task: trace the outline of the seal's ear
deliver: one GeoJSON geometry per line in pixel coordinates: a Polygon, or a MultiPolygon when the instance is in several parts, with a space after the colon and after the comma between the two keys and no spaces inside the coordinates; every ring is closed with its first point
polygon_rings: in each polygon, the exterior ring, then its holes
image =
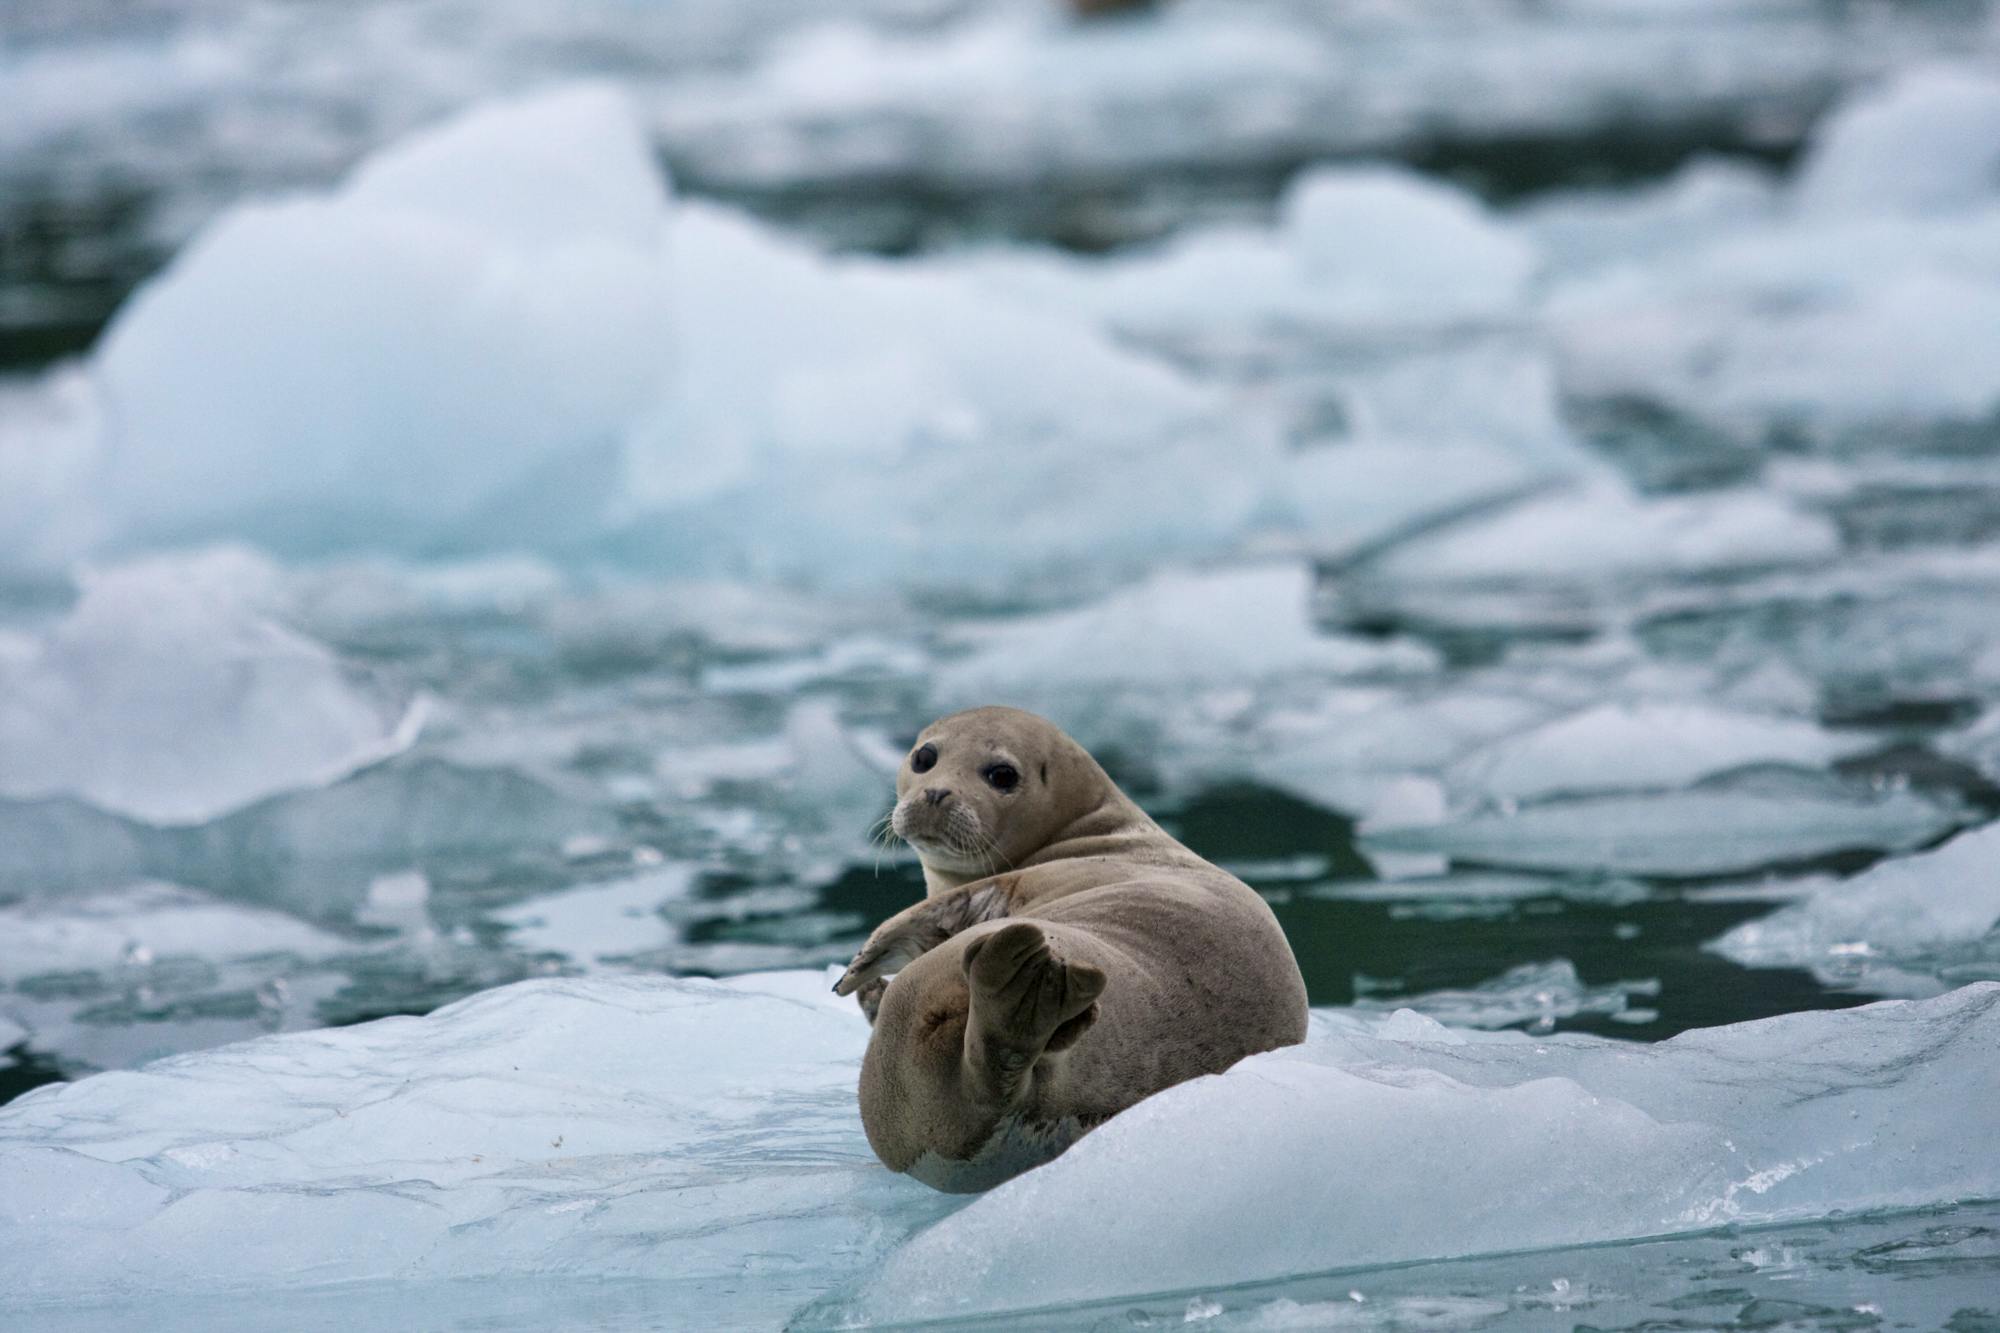
{"type": "Polygon", "coordinates": [[[1093,1002],[1085,1011],[1061,1024],[1051,1036],[1045,1048],[1048,1053],[1060,1052],[1075,1044],[1095,1022],[1099,1015],[1099,1006],[1093,1002]]]}

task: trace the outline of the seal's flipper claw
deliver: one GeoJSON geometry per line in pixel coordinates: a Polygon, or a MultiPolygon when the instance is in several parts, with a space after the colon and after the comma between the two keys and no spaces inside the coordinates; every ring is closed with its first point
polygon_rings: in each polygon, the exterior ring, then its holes
{"type": "Polygon", "coordinates": [[[1104,971],[1086,962],[1057,955],[1041,925],[1022,920],[972,941],[962,961],[972,995],[965,1054],[993,1095],[1010,1097],[1036,1058],[1071,1047],[1095,1019],[1095,1003],[1108,982],[1104,971]]]}

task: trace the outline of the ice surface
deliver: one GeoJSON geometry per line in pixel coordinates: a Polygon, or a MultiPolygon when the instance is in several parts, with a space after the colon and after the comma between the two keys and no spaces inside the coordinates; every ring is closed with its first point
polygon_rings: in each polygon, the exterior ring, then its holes
{"type": "Polygon", "coordinates": [[[1537,258],[1530,244],[1510,232],[1469,194],[1404,168],[1380,167],[1319,167],[1300,174],[1286,190],[1275,230],[1239,228],[1196,232],[1149,255],[1094,261],[1001,256],[976,267],[997,290],[1026,290],[1048,301],[1084,310],[1125,330],[1151,334],[1192,333],[1212,339],[1225,329],[1240,334],[1303,328],[1376,339],[1422,330],[1508,319],[1520,313],[1537,258]]]}
{"type": "Polygon", "coordinates": [[[30,900],[0,908],[0,980],[14,982],[41,973],[94,971],[177,956],[219,957],[287,953],[303,957],[321,957],[353,947],[351,942],[285,914],[229,904],[167,884],[144,883],[78,899],[30,900]]]}
{"type": "Polygon", "coordinates": [[[695,881],[692,868],[677,866],[611,883],[586,886],[527,901],[494,915],[494,919],[510,928],[510,943],[532,953],[555,953],[586,967],[639,953],[655,952],[676,941],[677,932],[659,912],[661,905],[685,897],[695,881]]]}
{"type": "Polygon", "coordinates": [[[1681,791],[1660,794],[1562,797],[1474,812],[1434,825],[1372,830],[1362,838],[1364,849],[1400,853],[1432,853],[1472,864],[1681,877],[1709,876],[1816,859],[1846,850],[1910,851],[1966,823],[1967,815],[1952,802],[1905,789],[1860,789],[1804,772],[1769,770],[1729,776],[1681,791]]]}
{"type": "Polygon", "coordinates": [[[1932,978],[1929,989],[2000,972],[2000,824],[1966,832],[1933,851],[1881,863],[1850,879],[1823,886],[1766,917],[1738,925],[1710,947],[1744,966],[1808,968],[1832,984],[1899,993],[1919,978],[1932,978]]]}
{"type": "MultiPolygon", "coordinates": [[[[1272,430],[1223,416],[1219,396],[1075,320],[992,296],[968,279],[865,260],[830,260],[712,204],[670,205],[631,111],[614,92],[586,87],[478,109],[369,158],[331,195],[239,207],[208,230],[123,309],[91,360],[103,438],[73,444],[70,453],[97,453],[112,542],[130,545],[204,535],[250,537],[288,554],[521,550],[614,556],[652,569],[866,584],[905,581],[1012,587],[1023,573],[1060,577],[1085,558],[1116,569],[1162,551],[1203,553],[1231,548],[1262,511],[1281,462],[1272,430]]],[[[56,467],[8,439],[31,468],[56,467]]]]}
{"type": "Polygon", "coordinates": [[[557,514],[594,504],[620,430],[656,403],[672,331],[665,197],[642,136],[615,92],[587,88],[481,109],[378,154],[330,196],[239,207],[204,233],[119,313],[93,358],[112,427],[106,455],[114,523],[136,539],[219,531],[305,548],[360,544],[429,547],[528,489],[557,514]]]}
{"type": "Polygon", "coordinates": [[[1436,666],[1433,653],[1407,641],[1383,643],[1316,632],[1309,617],[1313,588],[1311,572],[1297,562],[1199,572],[1163,572],[1088,607],[1008,622],[968,635],[976,646],[971,656],[944,669],[939,688],[952,700],[965,700],[1087,688],[1122,692],[1135,682],[1155,686],[1240,686],[1308,673],[1318,676],[1423,674],[1436,666]]]}
{"type": "Polygon", "coordinates": [[[1799,171],[1798,196],[1802,205],[1812,210],[1873,212],[1890,209],[1924,213],[1992,202],[2000,193],[2000,82],[1987,71],[1972,67],[1941,66],[1911,71],[1875,93],[1852,100],[1816,129],[1812,149],[1799,171]]]}
{"type": "Polygon", "coordinates": [[[102,571],[87,578],[75,609],[37,640],[0,656],[0,795],[17,800],[72,794],[104,809],[158,824],[198,824],[277,792],[323,785],[408,748],[421,722],[423,709],[274,619],[277,572],[245,552],[224,551],[191,558],[164,559],[102,571]]]}
{"type": "Polygon", "coordinates": [[[1225,1075],[1179,1086],[1112,1120],[1051,1166],[1006,1184],[908,1242],[866,1281],[849,1312],[884,1320],[988,1313],[1174,1287],[1186,1290],[1341,1267],[1636,1236],[1982,1197],[2000,1185],[2000,1163],[1984,1146],[2000,1128],[2000,1109],[1984,1091],[1994,1080],[2000,986],[1983,985],[1928,1002],[1795,1016],[1696,1032],[1650,1047],[1571,1037],[1463,1040],[1421,1020],[1387,1031],[1323,1016],[1307,1047],[1253,1058],[1225,1075]],[[1102,1226],[1105,1209],[1149,1219],[1145,1227],[1102,1226]]]}
{"type": "Polygon", "coordinates": [[[861,1137],[852,1087],[868,1029],[856,1010],[825,995],[826,974],[800,971],[721,983],[614,977],[524,982],[415,1018],[264,1039],[34,1092],[0,1112],[0,1306],[21,1314],[42,1303],[443,1279],[648,1278],[680,1318],[771,1323],[849,1279],[865,1278],[859,1310],[879,1318],[965,1313],[1244,1281],[1342,1266],[1629,1237],[1989,1196],[2000,1184],[1987,1151],[2000,986],[1974,986],[1934,1001],[1784,1018],[1691,1034],[1651,1048],[1584,1038],[1470,1037],[1406,1012],[1386,1018],[1321,1013],[1309,1044],[1173,1090],[1114,1120],[1065,1157],[919,1232],[960,1205],[877,1166],[861,1137]],[[1113,1197],[1155,1219],[1144,1233],[1089,1221],[1113,1197]]]}
{"type": "Polygon", "coordinates": [[[1522,964],[1479,986],[1380,999],[1364,995],[1352,1006],[1358,1011],[1391,1014],[1400,1010],[1416,1013],[1452,1027],[1494,1029],[1526,1024],[1531,1032],[1548,1033],[1560,1020],[1583,1015],[1599,1015],[1618,1020],[1642,1021],[1654,1016],[1651,1012],[1631,1007],[1633,997],[1657,997],[1661,988],[1658,980],[1620,981],[1600,986],[1586,985],[1571,961],[1561,958],[1545,963],[1522,964]]]}
{"type": "Polygon", "coordinates": [[[1684,786],[1738,767],[1775,763],[1812,769],[1871,746],[1870,738],[1832,733],[1808,720],[1720,709],[1706,704],[1661,702],[1598,704],[1490,745],[1456,765],[1450,777],[1460,791],[1500,798],[1523,799],[1559,793],[1684,786]]]}

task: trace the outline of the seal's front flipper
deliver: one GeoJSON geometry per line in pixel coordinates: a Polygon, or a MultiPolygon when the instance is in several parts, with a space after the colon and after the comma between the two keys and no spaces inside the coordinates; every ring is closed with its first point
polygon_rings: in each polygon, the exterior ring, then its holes
{"type": "Polygon", "coordinates": [[[1007,925],[970,943],[962,961],[971,994],[965,1042],[966,1069],[983,1095],[1008,1104],[1021,1089],[1034,1062],[1045,1054],[1065,1050],[1079,1039],[1097,1017],[1096,1000],[1107,985],[1104,971],[1080,960],[1060,957],[1041,925],[1025,921],[1007,925]]]}
{"type": "Polygon", "coordinates": [[[894,972],[971,926],[1009,914],[1008,892],[999,881],[981,881],[978,886],[969,886],[920,901],[882,924],[872,934],[833,989],[839,995],[849,995],[894,972]]]}

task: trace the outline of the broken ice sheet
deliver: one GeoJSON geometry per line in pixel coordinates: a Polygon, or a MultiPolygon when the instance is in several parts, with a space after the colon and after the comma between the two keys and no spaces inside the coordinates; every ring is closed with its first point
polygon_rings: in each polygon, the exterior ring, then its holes
{"type": "Polygon", "coordinates": [[[1935,850],[1880,863],[1848,880],[1824,883],[1768,916],[1739,925],[1707,947],[1746,967],[1807,968],[1826,985],[1894,995],[1933,994],[1955,985],[2000,974],[2000,823],[1963,833],[1935,850]]]}
{"type": "Polygon", "coordinates": [[[879,1320],[999,1312],[1032,1295],[1038,1305],[1268,1279],[1301,1272],[1950,1202],[2000,1191],[2000,1162],[1962,1146],[1991,1138],[2000,986],[1973,986],[1938,1000],[1793,1016],[1689,1033],[1659,1045],[1456,1031],[1419,1016],[1320,1011],[1308,1043],[1172,1089],[1115,1118],[1058,1161],[968,1204],[889,1175],[866,1148],[852,1097],[867,1024],[817,970],[709,982],[611,976],[523,982],[414,1018],[261,1039],[31,1093],[0,1111],[0,1309],[16,1314],[50,1302],[283,1292],[344,1281],[647,1277],[679,1316],[708,1327],[752,1318],[775,1324],[814,1298],[859,1278],[858,1309],[879,1320]],[[1153,1220],[1144,1230],[1076,1223],[1099,1197],[1118,1197],[1153,1220]],[[1563,1143],[1563,1170],[1550,1171],[1549,1142],[1563,1143]],[[1216,1229],[1215,1217],[1278,1221],[1216,1229]],[[1243,1128],[1219,1142],[1216,1122],[1243,1128]]]}
{"type": "Polygon", "coordinates": [[[905,1243],[826,1316],[883,1320],[968,1317],[1172,1288],[1197,1290],[1336,1268],[1679,1232],[1990,1197],[2000,1181],[2000,1159],[1978,1149],[2000,1132],[2000,1105],[1983,1092],[1999,1072],[2000,985],[1976,985],[1934,1000],[1800,1015],[1692,1032],[1652,1046],[1564,1035],[1467,1034],[1409,1014],[1378,1021],[1322,1012],[1307,1046],[1251,1058],[1223,1076],[1180,1085],[1114,1118],[1051,1165],[1007,1183],[905,1243]],[[1086,1217],[1105,1198],[1149,1221],[1144,1228],[1049,1222],[1086,1217]],[[1224,1143],[1212,1131],[1219,1122],[1237,1127],[1224,1143]]]}
{"type": "Polygon", "coordinates": [[[424,706],[281,623],[277,569],[245,550],[218,550],[197,555],[157,559],[86,574],[78,603],[48,633],[0,656],[0,795],[17,799],[73,795],[105,810],[155,824],[198,825],[280,791],[319,787],[409,748],[422,722],[424,706]]]}
{"type": "Polygon", "coordinates": [[[1685,790],[1648,794],[1566,797],[1472,811],[1439,824],[1374,830],[1361,837],[1363,851],[1442,854],[1455,862],[1526,868],[1690,878],[1745,872],[1764,867],[1807,862],[1841,852],[1910,851],[1968,822],[1970,813],[1953,798],[1889,784],[1880,789],[1807,772],[1769,769],[1727,775],[1685,790]]]}
{"type": "Polygon", "coordinates": [[[1544,1034],[1553,1031],[1561,1020],[1584,1015],[1600,1015],[1614,1020],[1651,1021],[1654,1012],[1631,1006],[1632,999],[1657,997],[1661,989],[1658,979],[1619,981],[1599,986],[1586,985],[1569,959],[1557,959],[1549,962],[1521,964],[1475,987],[1380,997],[1367,993],[1379,985],[1363,986],[1364,978],[1356,977],[1357,997],[1351,1006],[1358,1011],[1386,1014],[1408,1009],[1451,1027],[1493,1029],[1525,1025],[1530,1032],[1544,1034]]]}

